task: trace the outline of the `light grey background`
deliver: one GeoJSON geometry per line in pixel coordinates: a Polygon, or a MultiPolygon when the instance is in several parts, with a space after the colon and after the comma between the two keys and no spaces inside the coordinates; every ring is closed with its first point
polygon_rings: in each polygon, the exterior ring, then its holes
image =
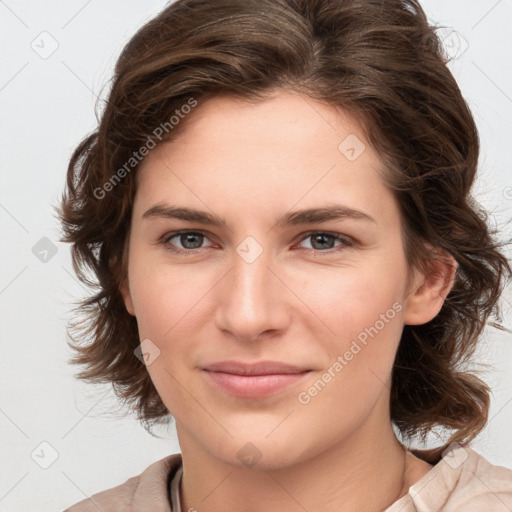
{"type": "MultiPolygon", "coordinates": [[[[2,55],[0,70],[0,181],[0,211],[1,241],[0,292],[2,356],[0,360],[1,397],[0,414],[0,511],[58,511],[96,492],[114,486],[139,473],[152,462],[179,450],[173,427],[159,439],[149,436],[134,418],[123,417],[109,386],[91,387],[74,380],[75,367],[69,366],[65,329],[73,302],[87,293],[73,275],[68,245],[58,242],[60,234],[51,206],[58,203],[64,183],[66,168],[72,150],[84,136],[95,128],[94,104],[98,95],[105,99],[113,66],[122,48],[136,30],[165,6],[164,0],[128,1],[113,0],[25,1],[0,1],[0,32],[2,55]]],[[[456,31],[443,31],[448,49],[455,57],[450,65],[475,116],[482,140],[481,175],[476,190],[479,201],[493,212],[493,218],[501,229],[512,215],[512,70],[510,52],[512,45],[512,0],[423,0],[429,18],[456,31]]],[[[512,354],[511,335],[489,327],[477,359],[492,365],[485,378],[493,390],[490,423],[473,447],[493,463],[512,468],[512,354]]],[[[504,301],[505,325],[512,327],[510,304],[504,301]]]]}

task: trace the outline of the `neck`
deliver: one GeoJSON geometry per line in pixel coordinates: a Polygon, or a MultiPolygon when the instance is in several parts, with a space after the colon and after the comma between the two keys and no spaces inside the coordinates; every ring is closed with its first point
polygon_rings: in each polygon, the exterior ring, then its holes
{"type": "Polygon", "coordinates": [[[412,484],[407,465],[410,457],[396,438],[389,422],[386,426],[372,424],[370,417],[367,422],[340,443],[310,458],[288,467],[268,470],[236,466],[215,458],[177,426],[183,460],[183,475],[181,489],[181,507],[183,511],[193,510],[213,512],[223,512],[227,510],[242,510],[246,512],[257,512],[271,510],[321,510],[325,512],[353,512],[362,510],[380,512],[404,495],[412,484]]]}

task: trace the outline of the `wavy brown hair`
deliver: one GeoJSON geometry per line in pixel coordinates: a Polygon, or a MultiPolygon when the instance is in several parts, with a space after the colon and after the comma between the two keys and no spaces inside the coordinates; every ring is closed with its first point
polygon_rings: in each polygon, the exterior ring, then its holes
{"type": "MultiPolygon", "coordinates": [[[[221,92],[253,102],[266,100],[271,92],[285,88],[349,112],[359,121],[371,145],[381,154],[387,170],[385,181],[401,203],[405,252],[410,267],[424,268],[431,256],[425,253],[424,241],[451,254],[458,264],[454,285],[438,315],[428,324],[404,327],[393,370],[390,409],[392,421],[405,438],[425,437],[436,426],[454,431],[447,443],[470,441],[484,428],[488,417],[490,388],[466,367],[491,313],[499,316],[498,299],[511,270],[484,212],[470,195],[479,156],[479,141],[474,119],[449,68],[438,36],[416,0],[177,0],[140,28],[125,47],[116,64],[112,85],[97,129],[80,143],[71,156],[59,214],[63,227],[63,241],[72,243],[73,266],[80,279],[97,290],[77,308],[81,318],[69,329],[74,364],[85,365],[78,377],[87,381],[112,383],[119,399],[130,404],[146,427],[170,416],[144,366],[133,353],[140,343],[136,319],[127,312],[119,288],[127,273],[126,250],[136,186],[137,167],[130,158],[155,137],[155,130],[186,105],[221,92]]],[[[174,129],[168,126],[161,140],[169,140],[187,121],[185,116],[174,129]]]]}

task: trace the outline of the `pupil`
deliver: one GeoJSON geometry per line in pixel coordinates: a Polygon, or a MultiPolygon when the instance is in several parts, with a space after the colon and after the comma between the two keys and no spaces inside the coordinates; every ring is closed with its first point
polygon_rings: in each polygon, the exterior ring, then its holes
{"type": "Polygon", "coordinates": [[[181,242],[183,246],[190,249],[197,248],[201,246],[201,242],[200,237],[203,235],[195,234],[183,234],[181,237],[181,242]],[[192,244],[192,247],[188,246],[189,240],[192,244]],[[194,244],[194,238],[196,238],[196,242],[194,244]]]}
{"type": "MultiPolygon", "coordinates": [[[[313,236],[313,240],[315,241],[318,239],[323,239],[325,241],[326,238],[330,239],[332,241],[333,239],[331,235],[319,234],[321,235],[315,235],[313,236]]],[[[322,246],[322,242],[318,248],[325,248],[325,243],[322,246]]],[[[332,244],[327,244],[330,246],[327,248],[331,248],[330,245],[332,244]]],[[[313,243],[313,246],[315,246],[315,243],[313,243]]]]}

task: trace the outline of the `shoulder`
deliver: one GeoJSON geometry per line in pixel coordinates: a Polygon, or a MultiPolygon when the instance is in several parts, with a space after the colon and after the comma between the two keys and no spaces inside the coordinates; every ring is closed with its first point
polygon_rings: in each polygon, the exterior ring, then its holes
{"type": "Polygon", "coordinates": [[[512,510],[512,470],[504,467],[491,464],[487,459],[468,447],[458,447],[460,455],[454,454],[455,463],[460,456],[460,471],[446,463],[445,472],[459,474],[456,486],[447,503],[450,507],[446,510],[463,510],[469,512],[487,510],[508,512],[512,510]]]}
{"type": "Polygon", "coordinates": [[[454,444],[453,448],[447,452],[434,468],[408,490],[419,512],[430,512],[434,510],[442,510],[446,512],[480,512],[484,510],[496,512],[510,512],[512,508],[512,470],[501,466],[494,465],[468,446],[454,444]]]}
{"type": "Polygon", "coordinates": [[[79,502],[68,508],[63,512],[96,512],[100,510],[104,512],[137,512],[150,509],[154,512],[171,512],[168,494],[168,480],[181,465],[181,454],[177,453],[163,458],[147,467],[142,473],[127,480],[122,484],[95,494],[90,497],[79,502]]]}

